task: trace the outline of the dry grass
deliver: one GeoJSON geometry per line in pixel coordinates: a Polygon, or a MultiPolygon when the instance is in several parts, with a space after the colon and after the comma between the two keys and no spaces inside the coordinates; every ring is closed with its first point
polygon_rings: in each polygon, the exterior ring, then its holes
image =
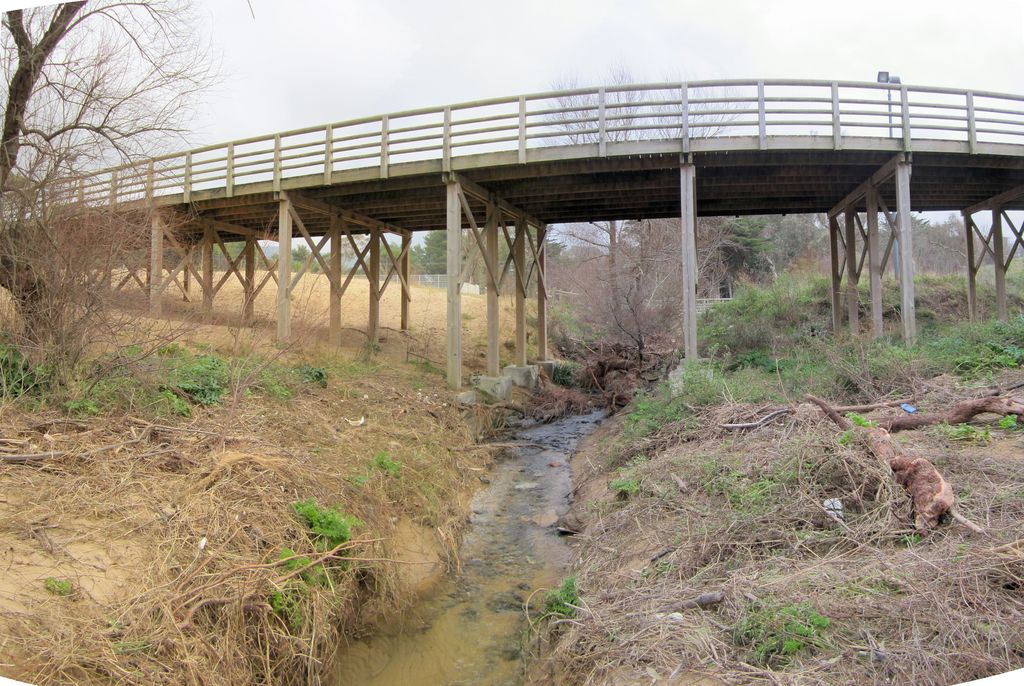
{"type": "MultiPolygon", "coordinates": [[[[30,465],[0,465],[0,674],[43,684],[261,684],[321,683],[338,641],[410,601],[413,583],[404,583],[394,539],[398,529],[427,532],[453,559],[475,480],[474,471],[491,459],[488,451],[469,449],[474,439],[443,387],[443,374],[426,364],[406,362],[408,348],[440,362],[437,345],[443,345],[444,291],[415,288],[411,335],[386,332],[382,350],[369,356],[362,332],[351,332],[341,352],[326,346],[324,279],[303,279],[295,307],[297,343],[283,352],[273,348],[273,291],[265,290],[257,304],[258,323],[248,330],[217,325],[232,322],[240,302],[240,289],[226,288],[217,298],[214,325],[191,326],[179,340],[225,355],[235,382],[222,407],[196,411],[187,423],[121,415],[69,422],[63,416],[19,403],[0,408],[6,438],[25,441],[31,449],[68,451],[66,457],[30,465]],[[259,355],[286,366],[312,361],[329,369],[328,388],[305,386],[288,401],[262,395],[240,370],[259,355]],[[360,519],[350,542],[324,556],[289,506],[310,497],[360,519]],[[329,568],[329,585],[304,584],[298,621],[273,611],[268,601],[275,590],[294,588],[296,573],[278,559],[286,547],[329,568]],[[65,598],[47,593],[43,583],[48,577],[71,580],[74,592],[65,598]],[[381,453],[400,465],[395,475],[374,464],[381,453]],[[122,448],[88,454],[98,445],[123,444],[122,448]]],[[[483,298],[464,297],[467,352],[483,345],[483,298]]],[[[355,280],[345,304],[345,325],[359,329],[366,284],[355,280]]],[[[382,306],[382,324],[398,329],[397,290],[391,289],[382,306]]],[[[168,308],[182,318],[182,304],[168,308]]],[[[160,328],[143,320],[140,329],[160,328]]]]}
{"type": "MultiPolygon", "coordinates": [[[[621,463],[622,445],[609,440],[588,458],[601,466],[592,473],[589,502],[578,579],[583,610],[559,628],[551,660],[554,674],[565,683],[626,683],[673,675],[719,679],[729,683],[857,684],[866,683],[946,684],[987,676],[1024,665],[1024,549],[1020,534],[1024,515],[1024,434],[995,431],[989,445],[963,445],[932,429],[899,434],[906,450],[930,457],[954,487],[963,513],[986,528],[984,537],[949,523],[924,540],[914,534],[907,495],[895,484],[888,469],[858,444],[840,445],[834,428],[809,407],[760,429],[743,433],[712,428],[726,421],[745,421],[760,416],[762,408],[735,405],[708,409],[700,418],[701,430],[688,429],[676,442],[652,441],[615,474],[605,465],[621,463]],[[810,636],[786,635],[787,614],[810,611],[829,620],[810,636]],[[612,478],[638,481],[639,493],[624,499],[614,497],[606,485],[612,478]],[[682,604],[710,592],[722,592],[725,600],[704,610],[682,604]],[[843,500],[844,522],[828,517],[822,503],[831,497],[843,500]],[[770,649],[772,639],[797,639],[788,655],[770,649]],[[751,626],[773,626],[774,638],[752,639],[751,626]]],[[[941,402],[950,392],[947,384],[934,382],[921,392],[922,403],[941,402]]]]}

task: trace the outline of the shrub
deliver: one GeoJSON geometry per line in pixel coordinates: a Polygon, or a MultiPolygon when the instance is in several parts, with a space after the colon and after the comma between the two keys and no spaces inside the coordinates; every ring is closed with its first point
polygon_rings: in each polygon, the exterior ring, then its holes
{"type": "Polygon", "coordinates": [[[580,363],[569,361],[559,361],[554,364],[552,376],[552,381],[560,386],[569,387],[574,387],[579,385],[579,375],[583,367],[580,363]]]}
{"type": "Polygon", "coordinates": [[[303,381],[306,383],[314,384],[322,388],[327,388],[328,373],[324,367],[316,367],[308,365],[302,365],[297,369],[303,381]]]}
{"type": "Polygon", "coordinates": [[[15,398],[45,384],[45,375],[40,367],[31,364],[18,348],[12,345],[0,343],[0,397],[15,398]]]}
{"type": "Polygon", "coordinates": [[[172,369],[172,384],[202,406],[211,406],[219,403],[229,384],[229,371],[225,361],[213,355],[205,354],[191,357],[175,357],[172,369]]]}
{"type": "Polygon", "coordinates": [[[638,479],[634,478],[620,478],[614,480],[609,483],[609,488],[614,491],[618,497],[627,498],[638,493],[640,489],[640,483],[638,479]]]}
{"type": "Polygon", "coordinates": [[[293,633],[300,633],[305,620],[302,605],[308,593],[307,587],[303,582],[292,579],[282,587],[274,590],[269,594],[268,602],[275,614],[285,620],[287,624],[293,633]]]}

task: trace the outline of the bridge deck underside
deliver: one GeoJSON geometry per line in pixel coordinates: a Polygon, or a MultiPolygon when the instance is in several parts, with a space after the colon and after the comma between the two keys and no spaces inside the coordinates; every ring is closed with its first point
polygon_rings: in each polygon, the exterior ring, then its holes
{"type": "MultiPolygon", "coordinates": [[[[572,160],[460,170],[461,174],[547,224],[618,219],[677,217],[680,213],[679,155],[639,155],[628,157],[572,160]]],[[[891,152],[841,151],[816,152],[757,151],[695,154],[697,214],[705,216],[826,212],[892,158],[891,152]]],[[[913,211],[957,211],[1024,184],[1024,157],[935,153],[913,153],[911,193],[913,211]]],[[[442,174],[436,172],[327,186],[310,185],[299,192],[338,207],[411,231],[436,230],[445,227],[446,201],[442,174]]],[[[191,212],[265,234],[276,231],[278,204],[272,192],[192,202],[191,212]]],[[[329,217],[311,213],[304,223],[312,234],[321,234],[328,229],[329,217]]],[[[883,203],[895,208],[895,190],[889,184],[879,189],[883,203]]],[[[1024,208],[1024,197],[1006,208],[1024,208]]]]}

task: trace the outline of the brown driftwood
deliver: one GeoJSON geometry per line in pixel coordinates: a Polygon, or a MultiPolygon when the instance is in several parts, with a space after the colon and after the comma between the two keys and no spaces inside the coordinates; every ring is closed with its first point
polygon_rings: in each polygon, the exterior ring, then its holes
{"type": "Polygon", "coordinates": [[[977,415],[989,413],[1002,416],[1011,415],[1024,419],[1024,403],[1017,399],[1007,396],[993,395],[960,402],[944,413],[936,413],[918,414],[887,419],[879,420],[878,425],[890,432],[915,429],[941,423],[955,425],[968,422],[977,415]]]}
{"type": "MultiPolygon", "coordinates": [[[[951,511],[954,501],[953,490],[932,463],[925,458],[907,456],[892,439],[887,429],[880,427],[863,427],[864,435],[869,448],[878,458],[884,460],[891,468],[898,482],[910,495],[914,505],[915,526],[920,532],[934,528],[943,514],[951,511]]],[[[806,395],[807,400],[815,404],[840,428],[846,430],[852,428],[852,423],[841,415],[824,401],[811,395],[806,395]]]]}

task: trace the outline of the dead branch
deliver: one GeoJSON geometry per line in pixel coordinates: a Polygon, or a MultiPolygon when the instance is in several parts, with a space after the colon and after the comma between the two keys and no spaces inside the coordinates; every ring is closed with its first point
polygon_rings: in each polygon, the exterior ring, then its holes
{"type": "MultiPolygon", "coordinates": [[[[952,489],[932,463],[925,458],[909,456],[894,442],[884,427],[863,427],[863,433],[870,451],[889,465],[900,485],[909,492],[914,505],[915,527],[920,531],[928,531],[936,526],[940,517],[952,509],[954,501],[952,489]]],[[[850,429],[852,424],[824,401],[808,394],[805,398],[816,405],[841,429],[850,429]]]]}
{"type": "Polygon", "coordinates": [[[757,421],[744,423],[719,424],[720,428],[732,430],[752,429],[759,428],[779,416],[792,414],[793,410],[789,408],[783,408],[769,413],[757,421]]]}
{"type": "Polygon", "coordinates": [[[890,432],[915,429],[941,423],[955,425],[968,422],[977,415],[989,413],[1001,416],[1014,415],[1024,420],[1024,402],[1014,398],[996,395],[968,400],[958,403],[945,413],[934,413],[922,414],[879,420],[878,425],[890,432]]]}

